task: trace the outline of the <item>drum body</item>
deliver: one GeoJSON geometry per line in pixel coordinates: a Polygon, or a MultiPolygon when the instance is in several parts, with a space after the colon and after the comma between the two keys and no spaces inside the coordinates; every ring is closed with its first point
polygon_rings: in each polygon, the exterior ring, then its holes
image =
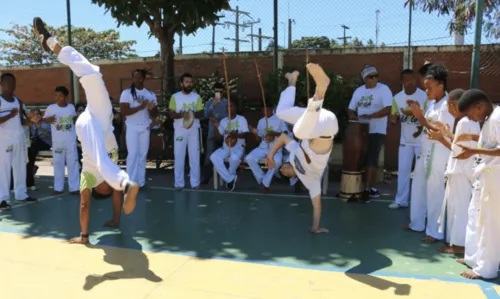
{"type": "Polygon", "coordinates": [[[360,199],[363,193],[363,170],[366,159],[368,144],[369,124],[355,121],[350,121],[346,129],[345,138],[343,142],[343,163],[339,197],[346,201],[360,199]]]}

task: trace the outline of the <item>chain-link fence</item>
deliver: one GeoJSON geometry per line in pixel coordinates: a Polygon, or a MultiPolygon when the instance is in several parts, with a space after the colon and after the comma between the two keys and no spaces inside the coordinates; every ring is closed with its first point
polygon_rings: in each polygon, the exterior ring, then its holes
{"type": "MultiPolygon", "coordinates": [[[[467,88],[470,81],[474,31],[465,20],[467,14],[444,14],[424,12],[418,4],[412,10],[404,1],[362,0],[337,1],[325,0],[308,1],[294,0],[279,0],[275,15],[274,1],[266,0],[232,1],[230,10],[219,11],[220,21],[190,35],[174,34],[174,78],[187,71],[197,78],[216,76],[223,79],[224,73],[220,52],[227,52],[227,69],[229,78],[236,81],[238,98],[246,107],[258,106],[261,101],[261,92],[254,62],[259,65],[268,101],[277,103],[282,70],[275,71],[275,65],[285,70],[304,69],[307,55],[310,61],[319,63],[332,75],[335,100],[329,102],[330,107],[341,119],[354,88],[360,84],[359,73],[365,64],[376,65],[382,82],[390,86],[394,94],[400,90],[399,73],[405,68],[417,68],[427,61],[444,63],[449,71],[449,88],[467,88]],[[278,57],[273,55],[275,35],[278,48],[278,57]],[[458,30],[451,32],[450,27],[458,30]]],[[[71,86],[68,69],[50,63],[56,62],[56,57],[40,51],[39,43],[31,31],[31,23],[34,16],[41,16],[63,44],[68,42],[68,21],[67,8],[70,3],[72,45],[100,65],[111,97],[117,99],[134,69],[147,67],[152,70],[155,78],[148,82],[161,98],[160,103],[166,106],[171,91],[161,80],[168,76],[161,64],[161,47],[157,38],[149,35],[150,29],[146,22],[140,26],[117,26],[117,22],[103,7],[93,4],[91,0],[19,0],[0,12],[0,70],[14,72],[18,78],[18,94],[27,104],[42,104],[51,102],[53,86],[60,85],[71,86]]],[[[499,30],[491,19],[482,37],[480,72],[480,85],[494,100],[500,97],[496,84],[500,78],[500,43],[494,36],[499,30]]],[[[493,7],[487,16],[499,16],[499,7],[493,7]]],[[[302,84],[300,91],[302,97],[307,97],[306,84],[302,84]]],[[[77,100],[85,100],[81,89],[76,95],[77,100]]],[[[414,0],[416,4],[427,2],[414,0]]]]}

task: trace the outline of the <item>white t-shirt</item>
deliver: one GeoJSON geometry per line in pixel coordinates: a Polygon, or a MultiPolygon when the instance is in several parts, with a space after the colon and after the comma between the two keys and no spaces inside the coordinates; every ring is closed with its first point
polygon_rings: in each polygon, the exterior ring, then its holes
{"type": "MultiPolygon", "coordinates": [[[[438,102],[437,103],[433,100],[428,102],[427,109],[425,112],[425,117],[428,122],[432,123],[438,121],[444,124],[448,124],[450,126],[450,130],[453,131],[454,127],[455,119],[449,112],[447,102],[448,98],[448,94],[446,94],[445,97],[438,102]]],[[[425,137],[429,144],[437,144],[444,147],[439,141],[433,140],[429,140],[427,135],[427,137],[425,137]]],[[[427,129],[424,127],[423,132],[428,135],[427,129]]]]}
{"type": "Polygon", "coordinates": [[[76,141],[76,135],[74,117],[76,117],[76,113],[75,108],[72,104],[67,104],[66,107],[61,107],[57,104],[52,104],[47,107],[43,118],[48,118],[54,116],[56,120],[56,124],[51,124],[51,131],[52,139],[53,143],[74,140],[76,141]]]}
{"type": "MultiPolygon", "coordinates": [[[[453,159],[464,151],[455,143],[452,143],[450,157],[448,161],[447,167],[446,174],[463,174],[472,175],[474,163],[474,156],[464,160],[460,159],[453,159]]],[[[459,136],[463,134],[470,134],[479,135],[481,130],[479,123],[471,120],[467,117],[463,117],[457,124],[455,132],[455,139],[459,136]]],[[[463,141],[458,144],[470,147],[477,147],[477,142],[473,141],[463,142],[463,141]]]]}
{"type": "MultiPolygon", "coordinates": [[[[266,127],[266,118],[264,117],[259,120],[257,127],[258,133],[262,140],[259,146],[260,149],[271,149],[274,145],[278,137],[275,138],[273,142],[269,143],[266,141],[265,136],[267,134],[266,127]]],[[[267,122],[269,131],[279,132],[281,133],[289,130],[288,129],[286,123],[282,120],[278,118],[274,113],[272,116],[268,118],[267,122]]]]}
{"type": "MultiPolygon", "coordinates": [[[[224,140],[225,140],[228,135],[229,132],[236,131],[240,134],[242,133],[249,132],[248,124],[246,118],[240,115],[236,115],[235,119],[230,120],[230,126],[229,128],[228,116],[220,121],[218,129],[220,135],[223,135],[224,140]]],[[[245,138],[238,138],[237,142],[235,146],[244,146],[245,144],[245,138]]],[[[224,141],[223,143],[223,147],[227,147],[226,143],[224,141]]]]}
{"type": "MultiPolygon", "coordinates": [[[[173,94],[170,100],[168,108],[178,113],[183,112],[191,111],[196,112],[204,110],[204,106],[201,97],[196,92],[192,92],[188,94],[185,94],[181,91],[173,94]]],[[[183,117],[179,119],[174,119],[174,129],[184,128],[184,122],[183,117]]],[[[195,119],[191,128],[198,129],[200,125],[199,123],[199,119],[195,119]]]]}
{"type": "MultiPolygon", "coordinates": [[[[393,97],[391,91],[387,85],[379,83],[373,88],[367,89],[365,85],[358,87],[355,91],[353,95],[348,108],[353,111],[357,111],[358,116],[371,114],[379,111],[386,107],[392,106],[392,101],[393,97]]],[[[377,133],[385,135],[387,130],[387,117],[381,117],[383,118],[369,119],[369,134],[377,133]]]]}
{"type": "MultiPolygon", "coordinates": [[[[120,103],[128,103],[130,106],[130,108],[135,108],[140,106],[142,101],[146,100],[150,102],[154,102],[157,106],[157,99],[156,94],[149,90],[145,88],[141,90],[135,89],[136,97],[134,98],[131,92],[130,88],[123,91],[120,97],[120,103]]],[[[144,107],[145,108],[131,115],[126,116],[126,125],[136,125],[147,126],[151,124],[151,119],[149,115],[148,108],[144,107]]]]}
{"type": "MultiPolygon", "coordinates": [[[[16,115],[0,125],[0,138],[9,142],[19,142],[24,141],[24,130],[18,113],[16,115]]],[[[4,98],[0,96],[0,117],[3,117],[11,113],[11,110],[15,108],[19,110],[21,106],[19,101],[15,96],[13,102],[7,102],[4,98]]]]}
{"type": "Polygon", "coordinates": [[[321,155],[314,153],[310,148],[308,140],[302,140],[300,144],[296,141],[292,141],[287,144],[286,149],[290,152],[289,161],[293,166],[297,175],[300,180],[309,191],[310,197],[313,198],[321,193],[321,179],[328,162],[330,156],[331,150],[328,153],[321,155]],[[306,153],[310,160],[310,164],[308,164],[304,153],[306,153]]]}
{"type": "MultiPolygon", "coordinates": [[[[500,148],[500,107],[496,107],[492,113],[489,118],[485,121],[481,131],[479,140],[478,147],[488,149],[500,148]]],[[[478,163],[475,173],[479,173],[488,169],[489,168],[498,170],[500,167],[500,157],[496,157],[487,155],[477,155],[478,163]]]]}
{"type": "Polygon", "coordinates": [[[401,124],[401,129],[400,144],[403,145],[419,146],[420,144],[421,135],[416,138],[412,136],[417,130],[417,128],[420,124],[416,118],[412,116],[407,116],[401,113],[400,109],[408,110],[407,100],[413,100],[418,102],[425,112],[426,101],[427,103],[427,97],[426,93],[422,90],[417,88],[415,92],[411,95],[407,95],[404,90],[395,95],[393,99],[392,108],[392,115],[399,115],[400,120],[401,124]]]}

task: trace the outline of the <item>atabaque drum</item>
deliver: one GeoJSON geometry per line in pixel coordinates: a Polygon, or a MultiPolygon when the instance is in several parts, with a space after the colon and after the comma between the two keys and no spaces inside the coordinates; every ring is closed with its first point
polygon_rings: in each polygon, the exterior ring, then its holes
{"type": "Polygon", "coordinates": [[[339,197],[345,201],[361,199],[363,192],[363,171],[367,153],[369,128],[369,124],[357,121],[349,121],[343,143],[343,163],[339,197]]]}

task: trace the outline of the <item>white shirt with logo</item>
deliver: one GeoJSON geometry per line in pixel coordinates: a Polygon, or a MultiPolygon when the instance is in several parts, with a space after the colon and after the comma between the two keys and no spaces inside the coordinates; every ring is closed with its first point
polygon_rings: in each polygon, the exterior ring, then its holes
{"type": "MultiPolygon", "coordinates": [[[[18,113],[16,115],[0,125],[0,138],[8,142],[24,142],[24,130],[18,113]]],[[[0,96],[0,117],[3,117],[11,113],[11,109],[16,109],[20,110],[21,106],[20,102],[15,96],[13,102],[9,102],[0,96]]]]}
{"type": "Polygon", "coordinates": [[[271,149],[274,145],[278,137],[275,138],[272,142],[268,144],[265,137],[268,131],[278,132],[281,133],[289,130],[288,129],[286,123],[282,120],[278,118],[274,113],[272,116],[267,118],[267,124],[268,126],[266,131],[266,117],[260,119],[257,126],[258,136],[262,138],[262,140],[259,146],[260,149],[271,149]]]}
{"type": "MultiPolygon", "coordinates": [[[[246,118],[240,115],[235,115],[237,116],[229,121],[228,117],[222,119],[219,125],[218,130],[220,135],[223,135],[224,140],[225,140],[230,132],[237,131],[239,135],[242,133],[249,132],[248,124],[246,118]]],[[[245,138],[238,138],[237,142],[235,146],[245,146],[245,138]]],[[[222,146],[227,147],[225,141],[222,146]]]]}
{"type": "MultiPolygon", "coordinates": [[[[371,114],[379,111],[386,107],[392,106],[392,101],[393,97],[391,91],[387,85],[378,82],[374,88],[367,89],[365,85],[358,87],[354,92],[348,108],[353,111],[357,111],[358,116],[371,114]]],[[[369,133],[372,134],[377,133],[386,135],[387,127],[387,117],[381,117],[383,118],[369,119],[369,133]]]]}
{"type": "Polygon", "coordinates": [[[401,129],[400,144],[402,145],[415,146],[419,146],[421,142],[422,134],[416,138],[412,135],[417,131],[417,127],[421,125],[414,116],[407,116],[400,112],[401,109],[405,110],[409,110],[409,106],[407,104],[407,100],[412,100],[418,102],[420,106],[425,111],[427,101],[427,97],[426,93],[422,90],[417,88],[415,92],[411,95],[407,95],[404,90],[395,95],[393,100],[392,111],[392,115],[399,115],[401,125],[401,129]]]}
{"type": "MultiPolygon", "coordinates": [[[[193,113],[204,110],[204,106],[201,97],[195,92],[190,92],[189,94],[185,94],[181,91],[173,94],[170,100],[169,105],[169,109],[178,113],[183,112],[192,111],[193,113]]],[[[174,129],[183,128],[183,124],[184,122],[183,117],[179,119],[174,119],[174,129]]],[[[199,123],[199,119],[195,119],[193,123],[192,129],[198,129],[200,125],[199,123]]]]}
{"type": "MultiPolygon", "coordinates": [[[[128,103],[130,106],[130,108],[135,108],[141,105],[142,101],[146,100],[150,102],[154,102],[157,106],[157,99],[156,94],[149,90],[145,88],[141,90],[135,89],[136,96],[134,97],[131,92],[130,87],[122,92],[120,99],[120,103],[128,103]]],[[[131,115],[126,116],[126,125],[128,126],[133,125],[146,126],[150,125],[152,121],[149,114],[147,106],[142,109],[131,115]]]]}
{"type": "Polygon", "coordinates": [[[76,112],[75,107],[71,104],[67,104],[66,107],[62,107],[57,104],[52,104],[47,107],[43,118],[55,117],[56,123],[51,125],[51,131],[52,139],[53,143],[75,140],[76,142],[76,135],[74,118],[76,117],[76,112]]]}

